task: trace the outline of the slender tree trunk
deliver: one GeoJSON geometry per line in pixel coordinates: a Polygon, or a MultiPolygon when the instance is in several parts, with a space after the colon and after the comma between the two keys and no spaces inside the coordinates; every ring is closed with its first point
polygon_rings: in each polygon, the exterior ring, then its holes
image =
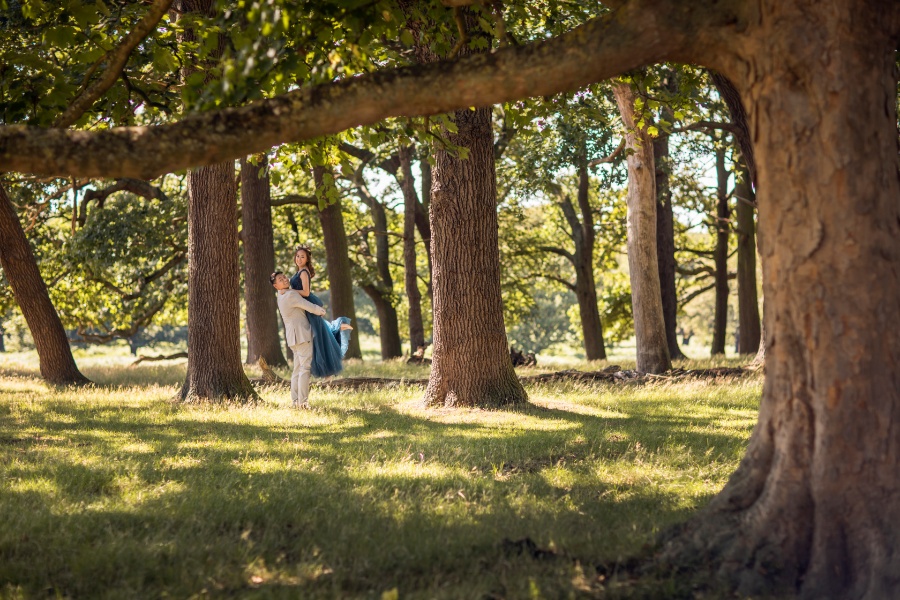
{"type": "Polygon", "coordinates": [[[287,366],[287,362],[281,349],[278,310],[269,276],[275,269],[274,242],[271,208],[271,197],[267,158],[264,154],[259,155],[256,166],[244,158],[241,163],[242,232],[244,268],[244,286],[246,313],[246,325],[248,345],[246,363],[255,364],[261,356],[271,366],[287,366]]]}
{"type": "Polygon", "coordinates": [[[434,341],[432,370],[425,396],[426,405],[498,407],[524,403],[527,396],[512,366],[503,319],[502,299],[500,293],[500,272],[491,108],[455,111],[455,120],[459,133],[448,135],[451,144],[469,149],[468,160],[459,160],[442,148],[436,150],[436,163],[433,170],[431,207],[432,253],[434,261],[434,341]]]}
{"type": "MultiPolygon", "coordinates": [[[[231,400],[240,401],[257,399],[257,395],[243,371],[240,348],[239,272],[237,222],[237,196],[234,161],[222,163],[188,171],[188,261],[189,265],[188,336],[188,363],[186,379],[180,393],[181,400],[186,402],[231,400]]],[[[182,0],[183,14],[198,13],[210,16],[214,14],[214,0],[182,0]]],[[[185,41],[194,41],[196,37],[190,28],[182,34],[185,41]]],[[[196,68],[188,64],[184,73],[185,77],[196,68]]],[[[219,53],[225,43],[220,38],[219,53]]]]}
{"type": "Polygon", "coordinates": [[[602,323],[599,310],[593,266],[595,238],[593,215],[589,201],[589,176],[586,158],[582,157],[577,168],[579,176],[578,203],[581,214],[580,229],[579,235],[574,237],[579,245],[574,255],[576,276],[575,291],[579,306],[585,352],[587,360],[605,360],[606,356],[603,335],[602,323]]]}
{"type": "MultiPolygon", "coordinates": [[[[357,327],[349,251],[340,200],[319,211],[319,219],[322,228],[331,297],[331,308],[333,317],[344,316],[349,318],[353,327],[357,327]]],[[[346,358],[362,358],[359,335],[352,335],[346,358]]],[[[317,189],[323,187],[325,167],[316,166],[314,170],[314,178],[317,189]]]]}
{"type": "Polygon", "coordinates": [[[760,346],[761,328],[758,303],[756,264],[756,243],[754,213],[755,195],[751,185],[749,172],[742,160],[740,164],[740,176],[735,184],[737,234],[738,238],[737,261],[737,273],[739,325],[739,353],[744,354],[758,353],[760,346]]]}
{"type": "Polygon", "coordinates": [[[375,244],[375,256],[378,279],[361,286],[363,290],[372,300],[375,305],[378,316],[382,359],[385,360],[402,356],[402,343],[400,337],[397,311],[394,305],[395,299],[393,281],[390,270],[390,247],[388,239],[388,224],[387,215],[384,205],[369,194],[364,186],[358,186],[359,196],[370,209],[374,226],[375,244]]]}
{"type": "Polygon", "coordinates": [[[372,284],[367,284],[362,286],[363,291],[369,296],[375,306],[379,321],[379,331],[381,347],[381,358],[385,360],[402,356],[402,343],[400,338],[398,314],[391,301],[391,294],[387,293],[382,289],[372,284]]]}
{"type": "Polygon", "coordinates": [[[632,302],[637,349],[637,371],[653,373],[663,373],[671,368],[662,307],[662,298],[657,260],[656,235],[656,215],[657,197],[655,183],[655,171],[652,141],[645,129],[634,130],[634,94],[629,85],[615,84],[613,89],[617,104],[627,129],[626,138],[626,148],[632,152],[628,155],[627,234],[628,259],[632,293],[632,302]]]}
{"type": "Polygon", "coordinates": [[[400,184],[404,199],[404,222],[403,249],[405,280],[405,288],[409,307],[408,314],[408,324],[410,344],[410,355],[415,354],[419,347],[425,348],[424,325],[421,304],[421,295],[418,285],[417,258],[415,235],[416,229],[416,206],[418,202],[411,167],[411,150],[408,146],[404,146],[399,149],[400,167],[400,184]]]}
{"type": "MultiPolygon", "coordinates": [[[[732,123],[736,126],[735,137],[745,164],[749,173],[749,178],[755,188],[757,184],[756,164],[753,146],[745,106],[739,92],[731,81],[721,74],[713,71],[711,75],[712,80],[720,95],[725,101],[728,108],[732,123]]],[[[760,326],[759,346],[755,357],[750,366],[756,368],[764,367],[766,350],[765,341],[765,326],[763,322],[760,326]]],[[[765,304],[765,296],[762,303],[765,304]]]]}
{"type": "Polygon", "coordinates": [[[653,141],[655,169],[655,178],[657,190],[657,258],[666,336],[669,353],[672,359],[684,358],[677,339],[677,309],[676,270],[674,232],[674,218],[672,206],[672,195],[669,183],[669,135],[662,131],[653,141]]]}
{"type": "Polygon", "coordinates": [[[0,262],[17,303],[25,318],[32,335],[38,353],[41,375],[49,383],[56,385],[81,385],[91,383],[78,369],[73,358],[69,342],[58,315],[49,297],[47,288],[42,278],[34,255],[4,187],[0,185],[0,262]]]}
{"type": "Polygon", "coordinates": [[[423,241],[427,257],[428,271],[428,277],[426,293],[431,303],[433,296],[432,284],[433,278],[433,263],[431,249],[431,228],[429,220],[429,208],[431,196],[432,183],[431,166],[425,155],[429,150],[429,146],[424,144],[419,146],[420,154],[420,168],[422,176],[421,191],[421,201],[417,201],[415,206],[416,214],[415,219],[417,228],[423,241]]]}
{"type": "Polygon", "coordinates": [[[727,263],[730,226],[730,211],[728,199],[728,181],[729,175],[725,163],[725,148],[718,148],[716,153],[717,193],[716,226],[715,273],[715,306],[713,336],[711,351],[712,356],[725,353],[725,347],[728,301],[729,288],[728,283],[728,268],[727,263]]]}
{"type": "Polygon", "coordinates": [[[900,213],[896,124],[895,37],[884,20],[885,3],[838,0],[827,3],[787,0],[766,5],[766,14],[749,36],[742,65],[753,65],[745,81],[736,81],[748,106],[758,168],[759,231],[766,305],[767,368],[759,419],[744,460],[723,491],[668,544],[666,556],[718,567],[716,573],[742,596],[769,594],[775,585],[806,599],[880,599],[900,597],[900,448],[900,378],[896,367],[900,351],[900,213]]]}
{"type": "Polygon", "coordinates": [[[5,329],[1,323],[0,326],[0,353],[4,353],[6,352],[5,343],[5,329]]]}

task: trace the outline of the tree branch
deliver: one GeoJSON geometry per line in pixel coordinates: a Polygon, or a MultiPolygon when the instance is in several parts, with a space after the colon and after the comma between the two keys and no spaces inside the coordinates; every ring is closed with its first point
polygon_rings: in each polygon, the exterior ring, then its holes
{"type": "Polygon", "coordinates": [[[689,131],[695,131],[724,130],[737,135],[738,128],[735,124],[727,122],[709,121],[703,120],[680,127],[672,128],[671,133],[681,133],[689,131]]]}
{"type": "Polygon", "coordinates": [[[296,194],[290,194],[279,198],[273,198],[271,201],[271,206],[298,205],[296,204],[318,206],[318,201],[315,197],[307,196],[303,196],[296,194]]]}
{"type": "Polygon", "coordinates": [[[504,47],[492,53],[478,53],[454,60],[380,71],[313,87],[307,87],[244,106],[192,114],[173,124],[91,131],[45,130],[21,125],[0,127],[0,172],[12,171],[84,177],[132,177],[149,180],[163,173],[230,160],[284,143],[303,141],[392,117],[440,114],[472,106],[485,106],[532,96],[547,96],[603,80],[641,66],[666,61],[706,64],[720,70],[736,68],[738,61],[731,49],[736,32],[748,26],[744,15],[734,12],[743,3],[689,4],[674,0],[630,0],[616,11],[590,21],[558,37],[528,45],[504,47]]]}
{"type": "Polygon", "coordinates": [[[540,274],[539,276],[549,280],[554,281],[563,285],[567,288],[574,292],[576,288],[575,284],[571,283],[571,282],[560,277],[555,276],[546,274],[540,274]]]}
{"type": "Polygon", "coordinates": [[[683,307],[695,298],[700,295],[706,292],[714,289],[716,284],[714,283],[694,291],[689,294],[683,298],[679,300],[679,306],[683,307]]]}
{"type": "Polygon", "coordinates": [[[588,162],[587,166],[590,168],[601,164],[613,162],[622,152],[625,149],[626,139],[623,137],[618,146],[611,154],[607,156],[602,158],[594,159],[588,162]]]}
{"type": "Polygon", "coordinates": [[[574,263],[574,256],[566,250],[560,248],[548,246],[538,246],[537,249],[543,251],[555,254],[564,257],[570,261],[574,263]]]}
{"type": "MultiPolygon", "coordinates": [[[[155,0],[149,11],[126,37],[121,44],[105,56],[108,65],[99,79],[77,96],[63,114],[54,121],[53,126],[60,128],[68,127],[80,118],[115,82],[121,74],[128,59],[135,47],[154,30],[171,5],[174,0],[155,0]]],[[[90,71],[86,76],[86,80],[91,76],[90,71]]]]}

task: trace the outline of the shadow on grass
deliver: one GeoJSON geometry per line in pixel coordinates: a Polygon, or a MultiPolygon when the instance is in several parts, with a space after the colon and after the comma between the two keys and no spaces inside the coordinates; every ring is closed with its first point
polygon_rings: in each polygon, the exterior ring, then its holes
{"type": "Polygon", "coordinates": [[[35,413],[28,427],[41,434],[21,434],[22,423],[0,413],[0,454],[9,458],[4,476],[14,484],[0,489],[0,584],[36,595],[50,590],[68,596],[158,597],[241,592],[265,595],[366,595],[397,587],[426,597],[455,596],[451,590],[468,590],[458,597],[525,595],[536,572],[546,595],[571,593],[572,565],[613,561],[635,551],[660,528],[682,519],[710,494],[705,491],[688,498],[639,474],[618,479],[604,470],[612,464],[625,471],[676,444],[701,457],[715,447],[723,460],[735,463],[744,443],[739,434],[696,432],[691,427],[712,428],[714,417],[692,418],[673,415],[602,417],[535,405],[512,414],[520,424],[502,429],[484,423],[444,423],[428,414],[411,415],[386,406],[363,410],[318,408],[310,424],[285,422],[275,426],[229,421],[229,410],[199,422],[173,405],[99,407],[48,401],[45,414],[35,413]],[[529,537],[564,559],[537,565],[527,557],[510,556],[501,542],[529,537]]]}

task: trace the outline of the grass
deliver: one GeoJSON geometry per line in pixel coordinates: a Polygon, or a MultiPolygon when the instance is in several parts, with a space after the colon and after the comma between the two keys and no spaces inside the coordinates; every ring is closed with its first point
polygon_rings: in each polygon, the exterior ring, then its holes
{"type": "MultiPolygon", "coordinates": [[[[313,411],[293,411],[286,390],[263,389],[264,404],[253,408],[184,406],[170,402],[184,376],[183,362],[126,368],[127,357],[83,357],[78,364],[99,386],[75,391],[50,389],[35,377],[35,358],[24,354],[0,359],[0,597],[189,598],[230,596],[256,598],[440,598],[691,597],[676,580],[630,581],[597,572],[596,565],[609,565],[640,552],[662,527],[685,519],[720,489],[741,458],[757,413],[762,379],[644,385],[545,385],[528,388],[532,406],[516,411],[421,409],[419,388],[357,393],[312,391],[313,411]],[[526,537],[547,554],[537,558],[522,550],[526,537]]],[[[425,377],[428,368],[368,362],[348,365],[348,375],[425,377]]]]}

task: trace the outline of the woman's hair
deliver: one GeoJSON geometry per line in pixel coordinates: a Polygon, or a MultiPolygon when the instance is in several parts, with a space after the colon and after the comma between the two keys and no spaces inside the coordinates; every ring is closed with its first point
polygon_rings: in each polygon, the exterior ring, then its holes
{"type": "Polygon", "coordinates": [[[314,277],[315,273],[311,251],[308,246],[298,246],[295,251],[294,258],[294,262],[296,267],[296,257],[301,251],[305,252],[307,260],[306,264],[304,268],[308,269],[310,278],[311,279],[314,277]]]}

